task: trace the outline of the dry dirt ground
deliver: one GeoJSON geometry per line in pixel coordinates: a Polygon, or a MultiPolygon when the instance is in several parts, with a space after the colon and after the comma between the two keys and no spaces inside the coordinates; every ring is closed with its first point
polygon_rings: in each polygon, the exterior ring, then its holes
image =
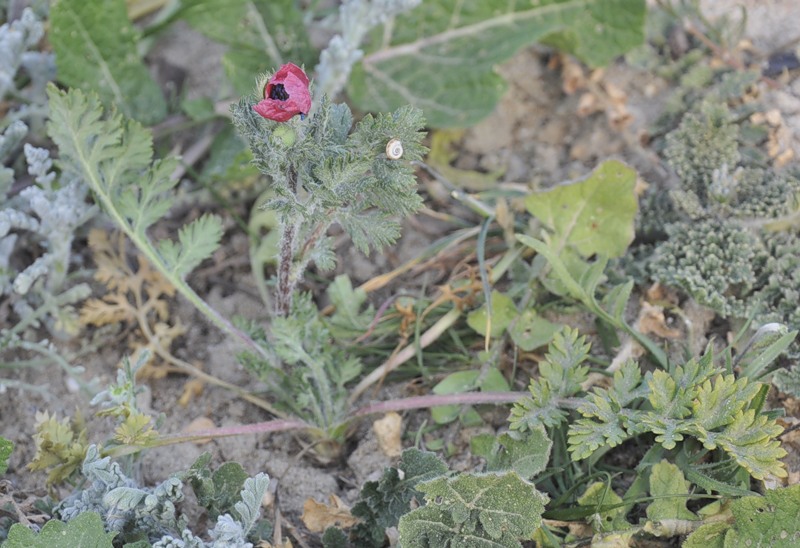
{"type": "MultiPolygon", "coordinates": [[[[509,91],[491,116],[464,134],[455,166],[465,169],[504,170],[503,182],[545,186],[586,174],[605,158],[617,156],[635,167],[646,181],[657,182],[664,172],[654,157],[638,145],[640,137],[659,111],[666,84],[620,64],[608,68],[604,79],[626,93],[625,103],[630,119],[623,132],[613,127],[613,112],[601,111],[584,117],[578,116],[580,94],[566,95],[561,69],[548,64],[548,53],[529,47],[499,69],[509,81],[509,91]]],[[[239,461],[251,475],[265,470],[277,483],[277,503],[286,519],[299,527],[303,503],[309,496],[325,502],[331,493],[351,504],[364,481],[377,477],[392,460],[381,452],[369,422],[363,422],[343,463],[324,468],[299,455],[301,446],[292,434],[242,436],[199,444],[186,444],[146,451],[141,467],[144,483],[152,484],[188,466],[204,451],[211,451],[215,462],[239,461]]],[[[32,440],[35,412],[47,410],[62,417],[82,408],[85,417],[92,416],[86,399],[59,370],[52,368],[20,372],[21,380],[47,387],[45,395],[8,390],[0,399],[1,434],[17,444],[7,476],[20,491],[43,492],[44,474],[29,474],[23,467],[34,455],[32,440]]],[[[150,383],[141,407],[167,416],[161,432],[179,432],[200,416],[210,419],[218,427],[267,420],[266,414],[222,389],[207,387],[185,407],[178,403],[187,379],[181,376],[171,376],[150,383]]],[[[175,353],[221,379],[242,386],[252,386],[252,379],[234,359],[238,347],[200,317],[189,304],[178,299],[174,313],[188,328],[175,353]]],[[[185,73],[184,85],[201,93],[220,78],[219,48],[180,24],[154,46],[154,65],[180,67],[185,73]]],[[[409,223],[402,239],[388,257],[368,260],[348,249],[340,266],[357,282],[364,281],[405,261],[438,236],[436,226],[419,221],[409,223]]],[[[796,0],[766,1],[751,0],[748,33],[760,48],[776,47],[775,35],[789,36],[800,31],[800,7],[796,0]],[[776,32],[777,25],[786,25],[785,32],[776,32]]],[[[240,315],[258,320],[266,317],[250,275],[243,270],[237,277],[212,287],[205,298],[226,316],[240,315]]],[[[102,347],[81,360],[88,378],[98,378],[102,387],[114,379],[123,348],[117,344],[102,347]]],[[[800,134],[800,78],[789,86],[767,92],[793,128],[792,147],[800,134]]],[[[475,432],[456,427],[445,434],[459,447],[468,447],[469,436],[475,432]]],[[[89,419],[92,441],[100,441],[108,432],[108,423],[89,419]]],[[[230,241],[227,257],[246,252],[244,237],[230,241]]],[[[404,395],[405,385],[389,386],[375,398],[404,395]]],[[[735,2],[707,1],[711,12],[723,10],[735,2]]],[[[465,458],[458,466],[469,467],[472,461],[465,458]]],[[[414,415],[406,417],[406,423],[419,420],[414,415]]],[[[63,343],[75,349],[80,342],[63,343]]]]}

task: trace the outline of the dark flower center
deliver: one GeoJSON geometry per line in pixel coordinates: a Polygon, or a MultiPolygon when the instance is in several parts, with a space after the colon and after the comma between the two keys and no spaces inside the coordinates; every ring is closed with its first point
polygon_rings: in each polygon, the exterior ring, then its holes
{"type": "Polygon", "coordinates": [[[272,86],[269,92],[269,99],[284,101],[289,100],[289,95],[285,89],[283,84],[278,83],[272,86]]]}

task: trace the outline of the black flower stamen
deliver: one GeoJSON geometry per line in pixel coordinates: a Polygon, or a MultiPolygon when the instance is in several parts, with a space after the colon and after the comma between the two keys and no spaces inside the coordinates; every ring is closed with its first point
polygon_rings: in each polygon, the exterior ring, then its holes
{"type": "Polygon", "coordinates": [[[289,100],[289,95],[285,89],[283,84],[278,83],[273,85],[269,91],[269,99],[284,101],[289,100]]]}

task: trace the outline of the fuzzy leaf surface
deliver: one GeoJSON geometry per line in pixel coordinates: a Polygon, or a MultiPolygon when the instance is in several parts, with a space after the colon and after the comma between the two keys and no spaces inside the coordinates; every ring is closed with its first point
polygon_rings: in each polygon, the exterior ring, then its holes
{"type": "Polygon", "coordinates": [[[515,470],[523,479],[531,480],[546,468],[551,453],[552,443],[542,425],[524,433],[515,431],[505,432],[497,437],[491,450],[491,454],[487,457],[487,471],[494,471],[515,470]]]}
{"type": "Polygon", "coordinates": [[[48,521],[38,534],[24,525],[17,523],[11,526],[7,540],[2,544],[3,548],[113,548],[112,539],[116,536],[116,532],[106,533],[100,515],[95,512],[83,512],[74,519],[66,523],[56,520],[48,521]]]}
{"type": "Polygon", "coordinates": [[[687,548],[733,548],[744,546],[767,548],[792,548],[800,544],[800,522],[797,518],[800,513],[800,485],[794,485],[789,487],[766,491],[765,496],[747,496],[732,502],[731,509],[734,519],[733,524],[724,523],[711,523],[703,526],[689,536],[683,546],[687,548]]]}
{"type": "Polygon", "coordinates": [[[490,112],[505,90],[505,83],[492,69],[512,56],[520,49],[550,35],[558,44],[593,65],[603,64],[642,42],[645,7],[643,0],[546,0],[524,3],[509,3],[503,0],[486,0],[479,2],[463,2],[459,0],[443,0],[435,3],[426,2],[374,32],[362,62],[354,67],[348,87],[348,95],[364,110],[387,111],[404,104],[412,104],[423,109],[433,127],[464,127],[472,125],[490,112]]]}
{"type": "Polygon", "coordinates": [[[411,500],[416,497],[423,498],[416,488],[417,483],[430,480],[447,472],[447,465],[433,453],[412,448],[404,451],[396,468],[387,468],[378,482],[366,482],[361,491],[359,501],[352,509],[352,514],[363,520],[352,529],[353,540],[360,546],[383,546],[387,528],[396,526],[400,518],[409,511],[411,500]]]}
{"type": "Polygon", "coordinates": [[[620,257],[634,239],[634,220],[637,209],[637,201],[634,191],[637,172],[619,161],[611,160],[603,163],[587,178],[578,182],[531,194],[524,200],[528,211],[548,227],[553,233],[553,238],[562,249],[564,245],[572,246],[584,257],[600,254],[610,257],[620,257]]]}
{"type": "Polygon", "coordinates": [[[81,0],[61,0],[53,5],[50,20],[51,30],[49,38],[56,56],[59,81],[69,86],[98,93],[106,106],[115,105],[121,112],[146,124],[152,124],[162,119],[166,113],[166,103],[158,86],[139,57],[137,49],[137,32],[128,18],[124,0],[106,0],[100,4],[81,0]]]}
{"type": "Polygon", "coordinates": [[[402,517],[399,524],[400,542],[406,548],[430,546],[509,547],[520,546],[518,539],[529,538],[541,524],[541,516],[548,498],[536,490],[532,483],[525,482],[515,471],[502,474],[463,474],[453,477],[440,477],[418,485],[417,489],[425,493],[426,506],[416,509],[402,517]]]}

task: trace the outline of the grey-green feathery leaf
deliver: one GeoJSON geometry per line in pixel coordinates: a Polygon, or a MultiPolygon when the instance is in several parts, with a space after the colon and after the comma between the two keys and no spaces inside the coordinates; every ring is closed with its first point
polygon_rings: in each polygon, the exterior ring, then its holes
{"type": "MultiPolygon", "coordinates": [[[[77,90],[62,93],[52,86],[47,90],[50,101],[50,120],[47,126],[49,134],[59,148],[61,169],[85,181],[93,192],[96,200],[110,217],[131,236],[139,239],[137,245],[148,247],[146,229],[164,216],[174,202],[171,192],[177,182],[170,178],[176,164],[174,159],[152,161],[152,139],[149,132],[136,122],[125,120],[118,114],[112,113],[103,118],[103,109],[97,96],[77,90]]],[[[159,258],[168,275],[181,278],[211,254],[218,245],[222,232],[220,219],[206,215],[181,228],[178,242],[162,241],[158,244],[159,258]]]]}
{"type": "Polygon", "coordinates": [[[183,278],[204,260],[210,256],[218,248],[222,235],[222,228],[220,220],[214,216],[204,215],[179,229],[179,242],[171,240],[161,240],[158,245],[159,251],[170,269],[178,276],[183,278]]]}

